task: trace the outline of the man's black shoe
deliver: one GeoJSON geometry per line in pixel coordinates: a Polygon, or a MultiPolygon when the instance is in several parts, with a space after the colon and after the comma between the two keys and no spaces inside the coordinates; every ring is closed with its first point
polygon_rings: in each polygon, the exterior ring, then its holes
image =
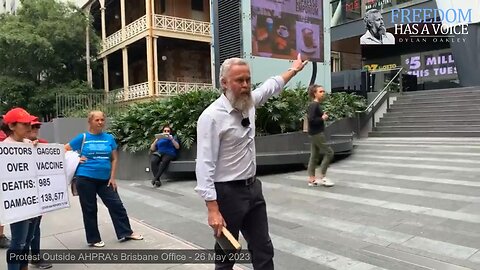
{"type": "Polygon", "coordinates": [[[49,263],[42,259],[34,261],[30,261],[30,264],[36,268],[43,269],[47,269],[52,268],[52,264],[49,263]]]}

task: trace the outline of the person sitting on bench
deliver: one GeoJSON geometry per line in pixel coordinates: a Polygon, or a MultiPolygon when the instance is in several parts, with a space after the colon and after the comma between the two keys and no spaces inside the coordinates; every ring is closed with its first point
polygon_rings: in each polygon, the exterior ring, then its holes
{"type": "Polygon", "coordinates": [[[173,135],[173,131],[170,125],[166,124],[162,130],[162,134],[157,134],[155,140],[150,146],[151,156],[151,169],[154,177],[151,182],[153,186],[160,187],[161,183],[160,178],[169,165],[170,161],[174,160],[177,156],[178,150],[180,147],[177,137],[173,135]]]}

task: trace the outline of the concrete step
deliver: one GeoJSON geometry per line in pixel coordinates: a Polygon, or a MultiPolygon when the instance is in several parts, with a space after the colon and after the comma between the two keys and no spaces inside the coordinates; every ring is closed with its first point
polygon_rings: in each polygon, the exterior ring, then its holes
{"type": "Polygon", "coordinates": [[[406,104],[397,104],[395,103],[391,105],[390,106],[391,109],[403,109],[407,110],[419,108],[432,109],[436,109],[440,108],[451,109],[475,108],[480,110],[480,100],[473,100],[471,101],[458,102],[442,103],[437,103],[433,102],[417,104],[418,103],[406,104]]]}
{"type": "Polygon", "coordinates": [[[409,110],[413,109],[430,110],[454,110],[475,109],[479,111],[480,111],[480,106],[478,102],[474,101],[466,103],[464,103],[436,104],[437,103],[423,104],[399,104],[401,105],[394,104],[390,106],[391,111],[392,110],[409,110]]]}
{"type": "Polygon", "coordinates": [[[444,100],[427,101],[423,100],[421,101],[399,102],[395,101],[391,106],[392,107],[399,108],[422,107],[443,106],[447,107],[452,106],[478,106],[479,103],[480,105],[480,98],[474,98],[470,99],[457,100],[453,101],[449,100],[442,101],[444,100]]]}
{"type": "Polygon", "coordinates": [[[409,164],[415,164],[430,165],[443,166],[441,165],[449,166],[453,165],[468,169],[477,169],[480,165],[480,159],[471,159],[467,156],[462,157],[456,156],[452,158],[453,156],[446,155],[440,156],[427,156],[424,154],[421,156],[401,155],[386,153],[379,153],[375,154],[369,153],[355,153],[357,160],[367,160],[373,162],[384,162],[388,161],[393,162],[399,162],[404,165],[409,164]]]}
{"type": "Polygon", "coordinates": [[[480,137],[480,131],[375,131],[369,133],[369,137],[480,137]]]}
{"type": "MultiPolygon", "coordinates": [[[[366,145],[361,144],[355,147],[354,153],[358,153],[364,150],[373,152],[378,151],[380,154],[380,151],[425,151],[429,152],[433,154],[450,153],[456,153],[451,155],[460,156],[466,156],[473,155],[477,154],[476,158],[479,158],[478,154],[480,149],[480,145],[476,145],[470,148],[469,145],[449,145],[448,142],[444,143],[440,143],[433,145],[417,144],[413,144],[409,145],[395,142],[388,143],[390,144],[366,145]]],[[[379,137],[373,138],[371,139],[381,138],[400,139],[400,137],[379,137]]],[[[406,138],[417,139],[412,137],[403,137],[406,138]]],[[[429,139],[434,139],[433,137],[429,137],[429,139]]]]}
{"type": "Polygon", "coordinates": [[[395,102],[395,104],[399,103],[399,104],[416,102],[414,103],[425,102],[448,102],[452,103],[458,101],[462,101],[468,99],[475,99],[480,100],[480,90],[479,93],[465,94],[458,95],[454,96],[433,96],[435,97],[427,96],[422,97],[406,96],[399,96],[395,102]]]}
{"type": "Polygon", "coordinates": [[[480,126],[461,125],[451,126],[433,126],[429,125],[431,126],[379,126],[375,127],[376,132],[377,131],[431,131],[476,131],[480,132],[480,126]]]}
{"type": "Polygon", "coordinates": [[[443,151],[432,151],[429,149],[422,149],[420,150],[413,147],[409,149],[405,148],[401,149],[379,148],[376,149],[368,148],[362,146],[358,149],[355,149],[355,155],[357,159],[360,155],[380,155],[385,156],[408,157],[417,157],[440,158],[444,158],[446,157],[458,159],[466,159],[478,162],[480,161],[480,155],[477,148],[477,153],[471,153],[460,151],[452,152],[445,149],[439,148],[443,151]]]}
{"type": "Polygon", "coordinates": [[[435,108],[431,109],[427,108],[400,109],[389,109],[388,114],[392,116],[396,116],[400,115],[407,116],[417,116],[421,115],[426,116],[444,115],[448,114],[465,115],[476,114],[480,114],[480,109],[474,108],[468,108],[462,107],[464,108],[443,109],[440,107],[439,108],[435,108]]]}
{"type": "Polygon", "coordinates": [[[476,92],[480,91],[480,87],[476,86],[472,87],[452,88],[443,89],[427,90],[416,91],[410,92],[404,92],[403,95],[408,96],[420,97],[421,96],[447,96],[461,94],[478,93],[476,92]]]}
{"type": "Polygon", "coordinates": [[[402,99],[409,100],[439,100],[452,98],[456,99],[460,99],[463,97],[477,97],[480,95],[480,91],[472,91],[470,92],[449,93],[438,94],[418,95],[419,96],[409,95],[405,95],[405,94],[397,96],[397,100],[404,100],[402,99]]]}
{"type": "Polygon", "coordinates": [[[480,113],[476,114],[441,114],[437,113],[429,114],[420,114],[406,115],[406,113],[386,113],[381,119],[381,121],[413,121],[453,121],[451,120],[460,121],[473,121],[480,120],[480,113]]]}
{"type": "Polygon", "coordinates": [[[377,125],[378,126],[449,126],[476,125],[480,126],[480,118],[477,118],[477,120],[457,120],[459,119],[451,120],[433,120],[429,119],[425,120],[409,120],[399,119],[401,120],[395,119],[396,120],[390,119],[384,119],[383,117],[377,125]]]}

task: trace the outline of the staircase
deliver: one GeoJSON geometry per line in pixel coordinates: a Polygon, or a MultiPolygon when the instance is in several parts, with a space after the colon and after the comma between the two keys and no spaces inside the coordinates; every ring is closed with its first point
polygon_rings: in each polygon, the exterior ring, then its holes
{"type": "Polygon", "coordinates": [[[397,98],[388,111],[381,119],[372,132],[369,133],[369,137],[480,137],[480,87],[470,87],[466,88],[459,88],[410,92],[405,93],[397,98]]]}

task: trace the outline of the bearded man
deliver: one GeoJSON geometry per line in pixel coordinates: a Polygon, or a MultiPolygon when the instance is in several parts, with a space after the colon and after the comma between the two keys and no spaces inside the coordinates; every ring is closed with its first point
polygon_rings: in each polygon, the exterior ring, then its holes
{"type": "Polygon", "coordinates": [[[360,44],[365,45],[391,44],[395,44],[395,37],[391,33],[387,32],[384,23],[383,18],[380,12],[376,9],[369,9],[365,14],[364,20],[367,31],[360,39],[360,44]]]}
{"type": "MultiPolygon", "coordinates": [[[[196,171],[197,185],[195,189],[205,201],[208,211],[208,223],[213,228],[215,236],[221,236],[223,227],[227,228],[237,240],[240,230],[247,243],[254,269],[268,270],[273,269],[273,247],[269,234],[265,200],[262,191],[261,183],[255,176],[256,172],[255,129],[255,108],[261,106],[272,96],[280,93],[288,81],[304,68],[308,61],[302,61],[300,53],[292,65],[284,74],[267,79],[256,91],[251,91],[251,80],[250,69],[247,62],[239,58],[231,58],[224,61],[220,68],[220,80],[223,93],[220,97],[204,110],[198,120],[197,127],[197,154],[196,171]]],[[[214,256],[218,258],[228,258],[223,261],[217,259],[215,269],[232,269],[235,261],[229,260],[230,256],[214,256]]],[[[219,255],[226,255],[216,242],[214,251],[219,255]]]]}

